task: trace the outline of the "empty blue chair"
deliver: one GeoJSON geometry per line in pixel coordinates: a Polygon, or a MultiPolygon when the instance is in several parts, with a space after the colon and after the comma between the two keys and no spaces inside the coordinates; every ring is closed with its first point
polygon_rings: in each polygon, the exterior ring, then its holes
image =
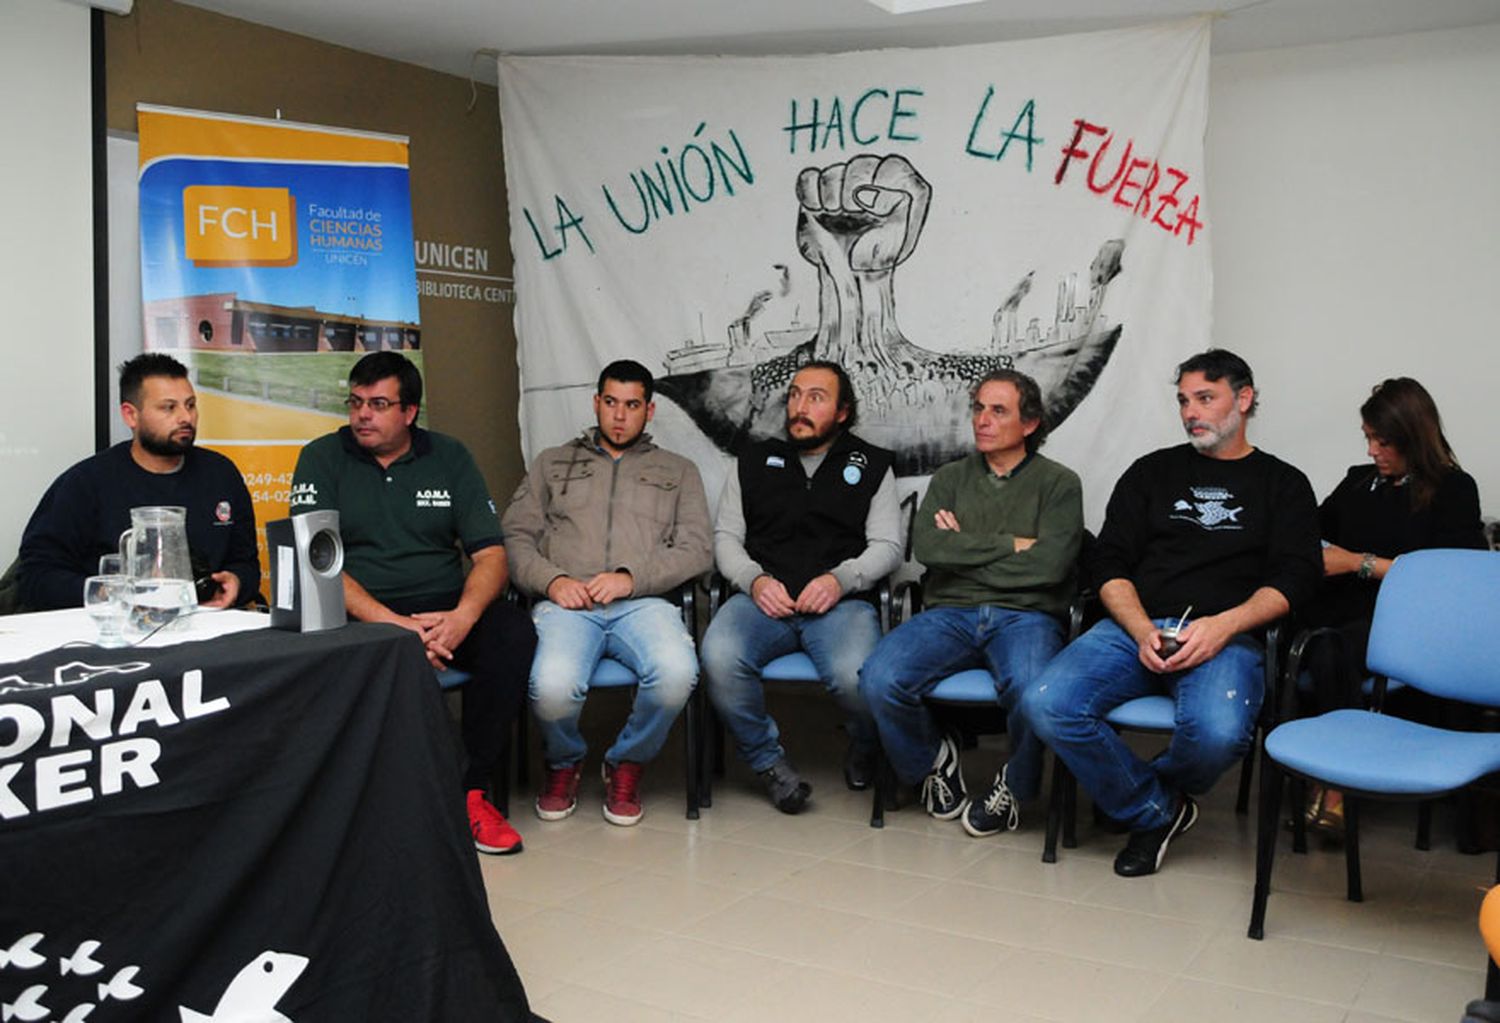
{"type": "MultiPolygon", "coordinates": [[[[1366,661],[1376,680],[1373,709],[1341,709],[1279,725],[1265,739],[1255,887],[1249,937],[1262,938],[1280,813],[1283,774],[1339,789],[1345,798],[1347,884],[1349,901],[1362,901],[1358,845],[1358,805],[1362,799],[1427,800],[1457,792],[1484,775],[1500,769],[1500,734],[1451,731],[1381,714],[1388,678],[1397,676],[1409,686],[1439,698],[1488,707],[1500,707],[1500,629],[1495,628],[1495,612],[1500,606],[1500,553],[1464,550],[1421,550],[1400,556],[1383,580],[1374,613],[1366,661]]],[[[1493,996],[1500,995],[1500,976],[1492,962],[1488,984],[1493,996]]]]}

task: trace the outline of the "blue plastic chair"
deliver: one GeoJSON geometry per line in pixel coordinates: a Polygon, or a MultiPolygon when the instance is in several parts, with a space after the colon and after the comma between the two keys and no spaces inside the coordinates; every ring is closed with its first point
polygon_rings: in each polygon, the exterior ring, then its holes
{"type": "MultiPolygon", "coordinates": [[[[994,676],[985,668],[971,668],[954,673],[938,681],[932,690],[924,696],[924,702],[953,707],[995,709],[1000,709],[994,676]]],[[[894,793],[896,781],[882,751],[873,800],[871,827],[884,827],[884,811],[889,806],[894,807],[894,793]]]]}
{"type": "MultiPolygon", "coordinates": [[[[493,781],[495,804],[504,816],[509,816],[510,768],[509,758],[503,758],[496,766],[493,781]]],[[[527,744],[527,726],[524,714],[517,714],[515,738],[518,781],[524,784],[527,780],[527,775],[524,754],[527,744]]],[[[468,671],[451,668],[435,669],[434,673],[441,689],[445,692],[458,689],[469,682],[472,677],[468,671]]]]}
{"type": "MultiPolygon", "coordinates": [[[[1310,671],[1301,667],[1308,647],[1315,642],[1345,642],[1338,629],[1324,626],[1302,630],[1294,639],[1289,649],[1284,670],[1283,685],[1289,684],[1296,694],[1311,692],[1315,685],[1310,671]]],[[[1416,848],[1426,851],[1430,849],[1432,801],[1423,801],[1419,807],[1416,848]]],[[[1307,822],[1303,814],[1294,812],[1290,816],[1293,832],[1293,852],[1300,854],[1307,853],[1307,822]]],[[[1366,677],[1360,683],[1360,696],[1368,706],[1373,702],[1376,685],[1375,677],[1366,677]]],[[[1305,786],[1294,780],[1292,799],[1294,806],[1303,806],[1306,801],[1305,786]]],[[[1386,680],[1385,694],[1387,698],[1406,688],[1406,684],[1392,677],[1386,680]]]]}
{"type": "MultiPolygon", "coordinates": [[[[1055,760],[1051,802],[1042,862],[1055,863],[1059,834],[1065,848],[1076,848],[1076,781],[1061,760],[1055,760]]],[[[1174,699],[1164,694],[1152,694],[1129,700],[1115,707],[1105,715],[1104,721],[1119,732],[1132,731],[1154,734],[1170,735],[1176,728],[1174,699]]],[[[1277,681],[1280,676],[1278,655],[1281,647],[1281,624],[1279,620],[1266,628],[1264,664],[1265,682],[1262,708],[1257,724],[1257,733],[1263,733],[1273,721],[1279,692],[1277,681]]],[[[1237,794],[1236,811],[1242,815],[1248,812],[1256,744],[1252,744],[1242,762],[1237,794]]]]}
{"type": "Polygon", "coordinates": [[[467,683],[472,677],[468,672],[454,668],[437,669],[435,674],[441,688],[446,691],[458,688],[467,683]]]}
{"type": "MultiPolygon", "coordinates": [[[[1376,679],[1374,710],[1339,709],[1314,717],[1287,722],[1274,729],[1265,740],[1255,888],[1249,937],[1262,938],[1280,813],[1283,775],[1326,785],[1344,793],[1348,900],[1362,901],[1358,846],[1358,806],[1360,799],[1427,800],[1457,792],[1484,775],[1500,770],[1500,734],[1451,731],[1385,715],[1381,711],[1389,677],[1399,677],[1409,686],[1440,698],[1489,707],[1500,707],[1500,630],[1494,627],[1495,608],[1500,608],[1500,552],[1425,549],[1400,556],[1383,580],[1377,600],[1366,660],[1376,679]]],[[[1500,973],[1490,964],[1489,990],[1500,995],[1500,973]]]]}
{"type": "MultiPolygon", "coordinates": [[[[684,710],[686,819],[699,820],[701,758],[698,734],[701,728],[704,701],[701,680],[690,696],[684,710]]],[[[630,688],[638,685],[639,679],[625,664],[608,657],[602,657],[589,679],[589,690],[630,688]]],[[[696,647],[695,608],[696,580],[690,580],[666,596],[680,607],[683,619],[696,647]]],[[[520,761],[524,764],[526,746],[523,731],[520,743],[520,761]]]]}
{"type": "MultiPolygon", "coordinates": [[[[704,710],[712,726],[704,729],[705,735],[698,754],[689,758],[697,764],[699,781],[698,802],[702,807],[712,807],[711,776],[725,774],[725,738],[723,726],[711,706],[705,703],[704,710]],[[709,755],[706,747],[712,742],[713,767],[711,772],[704,762],[709,755]]],[[[822,684],[811,658],[801,650],[772,659],[761,669],[762,682],[808,684],[822,684]]],[[[888,579],[883,579],[876,586],[877,612],[881,633],[889,630],[891,612],[891,591],[888,579]]],[[[709,581],[709,621],[730,595],[728,581],[716,571],[709,581]]],[[[871,819],[871,827],[883,827],[883,821],[876,812],[871,819]]],[[[879,783],[871,787],[879,791],[879,783]]]]}
{"type": "MultiPolygon", "coordinates": [[[[694,688],[684,712],[686,775],[686,819],[695,820],[700,818],[698,773],[701,769],[698,753],[699,743],[697,736],[700,727],[703,699],[701,683],[694,688]]],[[[609,657],[603,657],[590,677],[589,690],[636,687],[639,678],[627,666],[609,657]]],[[[690,585],[684,589],[684,615],[692,632],[693,600],[690,585]]]]}
{"type": "MultiPolygon", "coordinates": [[[[924,696],[924,702],[950,707],[991,710],[1003,710],[1000,704],[993,675],[985,668],[976,667],[961,670],[939,680],[931,691],[924,696]]],[[[876,783],[871,822],[872,827],[883,827],[885,808],[894,808],[896,781],[882,752],[876,783]]],[[[923,605],[923,593],[920,579],[901,583],[896,589],[893,599],[893,606],[902,622],[921,612],[923,605]]],[[[1079,636],[1083,620],[1084,604],[1081,596],[1070,605],[1065,642],[1070,642],[1079,636]]],[[[1055,860],[1056,822],[1059,818],[1055,812],[1049,812],[1048,825],[1050,838],[1047,847],[1053,858],[1047,862],[1055,860]]],[[[1054,790],[1053,800],[1060,798],[1058,790],[1054,790]]]]}

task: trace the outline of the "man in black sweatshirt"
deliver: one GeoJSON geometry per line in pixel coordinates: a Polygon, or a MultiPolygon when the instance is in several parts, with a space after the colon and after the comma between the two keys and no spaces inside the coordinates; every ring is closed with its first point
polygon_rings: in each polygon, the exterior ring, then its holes
{"type": "Polygon", "coordinates": [[[1250,366],[1233,353],[1215,348],[1190,358],[1177,369],[1177,400],[1189,443],[1153,452],[1136,461],[1118,481],[1108,504],[1092,567],[1099,594],[1109,616],[1058,655],[1022,699],[1023,711],[1036,734],[1064,761],[1101,811],[1131,829],[1131,839],[1115,860],[1116,874],[1138,877],[1158,870],[1170,842],[1193,826],[1198,811],[1190,795],[1206,792],[1226,769],[1242,759],[1252,741],[1264,687],[1262,629],[1309,597],[1322,571],[1315,498],[1304,473],[1247,443],[1246,424],[1258,401],[1250,366]],[[1177,724],[1167,749],[1149,763],[1139,759],[1103,720],[1108,711],[1132,698],[1161,692],[1175,699],[1177,724]],[[1186,617],[1179,634],[1170,633],[1186,617]]]}
{"type": "Polygon", "coordinates": [[[253,507],[241,473],[225,455],[195,447],[198,417],[196,396],[185,367],[171,356],[145,352],[120,366],[120,412],[133,437],[72,466],[48,488],[23,533],[20,552],[19,582],[21,603],[30,611],[82,606],[84,579],[97,573],[100,556],[117,551],[120,534],[130,527],[130,509],[141,506],[181,506],[187,510],[187,535],[194,571],[211,578],[216,592],[203,606],[232,607],[255,598],[260,582],[253,507]]]}

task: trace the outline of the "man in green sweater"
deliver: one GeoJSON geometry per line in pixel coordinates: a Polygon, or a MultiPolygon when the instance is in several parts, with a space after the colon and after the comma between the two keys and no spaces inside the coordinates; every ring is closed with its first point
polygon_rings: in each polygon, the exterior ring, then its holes
{"type": "Polygon", "coordinates": [[[971,392],[975,452],[940,468],[932,477],[913,527],[914,557],[925,566],[925,610],[886,635],[861,669],[860,687],[875,718],[883,748],[901,783],[922,783],[922,800],[930,815],[945,820],[961,816],[967,833],[980,837],[1019,826],[1018,801],[1036,798],[1040,789],[1043,747],[1016,709],[1021,696],[1064,643],[1063,619],[1076,588],[1075,569],[1083,532],[1081,485],[1075,472],[1037,453],[1047,433],[1042,397],[1036,382],[1023,373],[1004,369],[985,376],[971,392]],[[942,735],[923,699],[944,677],[969,668],[987,668],[1007,717],[1012,754],[981,801],[969,802],[953,737],[942,735]]]}

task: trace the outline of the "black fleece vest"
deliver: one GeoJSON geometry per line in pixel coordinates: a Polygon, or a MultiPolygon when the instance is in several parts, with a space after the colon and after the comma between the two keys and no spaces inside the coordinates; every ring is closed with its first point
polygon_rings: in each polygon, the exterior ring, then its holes
{"type": "Polygon", "coordinates": [[[867,545],[865,525],[871,500],[893,462],[893,454],[845,432],[835,442],[810,480],[804,472],[798,450],[785,440],[775,439],[754,443],[739,456],[738,469],[746,527],[746,551],[795,598],[811,579],[860,554],[867,545]]]}

